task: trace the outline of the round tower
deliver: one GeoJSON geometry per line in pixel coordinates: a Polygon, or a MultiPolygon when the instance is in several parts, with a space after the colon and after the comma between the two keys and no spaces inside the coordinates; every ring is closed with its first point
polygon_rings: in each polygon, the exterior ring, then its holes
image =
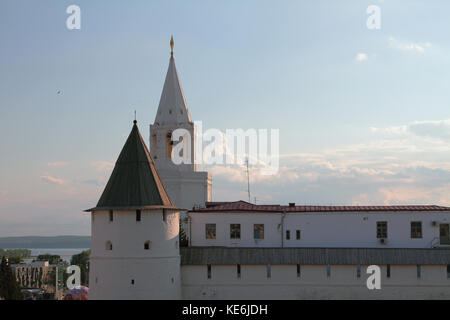
{"type": "Polygon", "coordinates": [[[92,248],[90,261],[89,282],[89,299],[181,299],[179,240],[179,209],[173,205],[156,170],[154,163],[138,129],[136,120],[132,130],[119,156],[108,182],[96,207],[85,211],[91,212],[92,248]]]}

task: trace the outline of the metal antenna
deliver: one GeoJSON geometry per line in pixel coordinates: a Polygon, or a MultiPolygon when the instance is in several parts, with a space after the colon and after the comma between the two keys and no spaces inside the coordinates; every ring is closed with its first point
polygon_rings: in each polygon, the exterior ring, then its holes
{"type": "Polygon", "coordinates": [[[251,203],[250,185],[249,178],[249,165],[248,156],[245,161],[246,163],[246,169],[248,184],[248,202],[251,203]]]}

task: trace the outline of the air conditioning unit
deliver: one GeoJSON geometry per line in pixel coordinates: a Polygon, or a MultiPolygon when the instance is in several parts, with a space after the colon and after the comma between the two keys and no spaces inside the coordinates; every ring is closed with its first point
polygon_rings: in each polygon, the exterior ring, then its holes
{"type": "Polygon", "coordinates": [[[379,240],[380,244],[387,244],[387,239],[385,238],[380,238],[379,240]]]}

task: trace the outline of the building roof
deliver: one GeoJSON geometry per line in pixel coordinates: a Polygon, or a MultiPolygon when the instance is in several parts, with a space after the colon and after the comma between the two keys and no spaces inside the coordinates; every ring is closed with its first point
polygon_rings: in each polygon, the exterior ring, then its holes
{"type": "MultiPolygon", "coordinates": [[[[189,123],[192,122],[178,75],[174,59],[172,53],[170,60],[168,69],[159,105],[155,119],[155,125],[161,125],[189,123]]],[[[171,40],[171,45],[174,43],[171,40]]]]}
{"type": "Polygon", "coordinates": [[[282,206],[278,205],[258,205],[252,204],[248,202],[240,200],[241,201],[229,202],[207,202],[205,208],[198,208],[191,211],[196,212],[202,211],[204,212],[217,211],[254,211],[277,212],[283,212],[282,206]]]}
{"type": "Polygon", "coordinates": [[[208,264],[223,265],[241,264],[256,265],[279,264],[287,265],[285,264],[322,265],[328,264],[337,265],[354,265],[361,264],[366,265],[377,264],[381,265],[390,264],[396,265],[403,264],[408,264],[415,265],[419,264],[444,265],[450,264],[450,249],[443,249],[389,248],[240,248],[218,247],[180,247],[181,265],[204,265],[208,264]]]}
{"type": "Polygon", "coordinates": [[[85,211],[106,210],[123,210],[146,209],[157,209],[161,208],[176,209],[173,205],[156,170],[155,166],[148,149],[139,131],[136,120],[126,142],[117,160],[113,171],[96,207],[85,211]]]}
{"type": "Polygon", "coordinates": [[[205,208],[192,209],[191,212],[270,212],[277,212],[281,213],[286,212],[371,212],[378,211],[376,212],[397,211],[450,211],[450,207],[446,207],[433,205],[409,205],[387,206],[318,206],[294,205],[296,204],[288,205],[256,205],[240,200],[241,201],[229,202],[207,202],[205,208]]]}

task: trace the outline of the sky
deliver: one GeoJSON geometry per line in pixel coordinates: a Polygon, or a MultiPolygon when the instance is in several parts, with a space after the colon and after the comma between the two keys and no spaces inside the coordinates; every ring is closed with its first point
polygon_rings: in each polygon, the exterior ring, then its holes
{"type": "MultiPolygon", "coordinates": [[[[280,129],[280,171],[275,175],[265,177],[250,167],[251,200],[261,204],[370,205],[419,204],[450,205],[450,26],[448,1],[354,0],[331,1],[204,0],[190,1],[48,0],[44,1],[2,0],[0,4],[0,236],[90,234],[90,217],[83,210],[96,205],[131,128],[135,109],[141,134],[148,143],[149,127],[155,117],[170,57],[169,39],[174,35],[176,64],[192,119],[203,123],[204,129],[280,129]],[[68,30],[66,8],[74,3],[81,8],[81,30],[68,30]],[[380,29],[368,29],[366,8],[371,5],[380,7],[380,29]]],[[[213,201],[247,200],[247,182],[244,168],[214,165],[207,168],[213,178],[213,201]]]]}

